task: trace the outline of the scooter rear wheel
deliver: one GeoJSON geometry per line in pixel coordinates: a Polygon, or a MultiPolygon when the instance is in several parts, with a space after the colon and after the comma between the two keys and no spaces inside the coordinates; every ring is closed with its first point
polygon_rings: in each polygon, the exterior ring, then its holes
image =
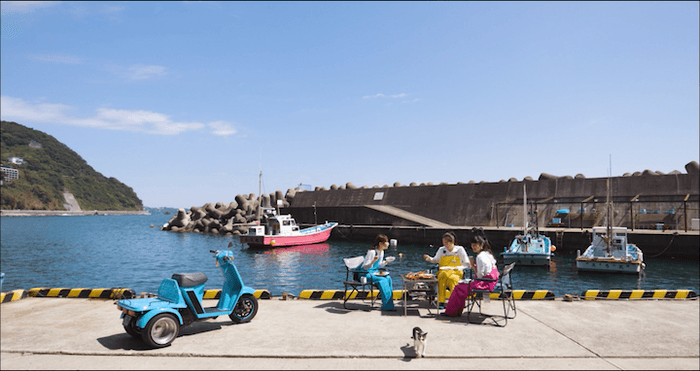
{"type": "Polygon", "coordinates": [[[168,313],[161,313],[152,318],[148,323],[141,334],[145,343],[154,348],[161,348],[170,345],[174,339],[179,335],[179,323],[176,317],[168,313]]]}
{"type": "Polygon", "coordinates": [[[258,304],[257,300],[254,295],[248,294],[243,294],[239,299],[234,309],[231,314],[229,314],[230,319],[235,323],[243,323],[251,321],[255,316],[258,310],[258,304]]]}
{"type": "Polygon", "coordinates": [[[123,326],[125,330],[129,335],[138,340],[142,340],[142,337],[140,331],[136,328],[135,324],[137,319],[132,317],[129,322],[128,324],[123,326]]]}

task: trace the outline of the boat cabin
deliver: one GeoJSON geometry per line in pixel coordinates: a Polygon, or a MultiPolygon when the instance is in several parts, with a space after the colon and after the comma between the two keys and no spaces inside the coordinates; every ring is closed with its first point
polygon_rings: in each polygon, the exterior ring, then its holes
{"type": "Polygon", "coordinates": [[[624,259],[629,258],[627,238],[627,229],[623,227],[613,227],[609,229],[612,231],[612,236],[608,237],[608,228],[604,227],[593,227],[592,245],[594,248],[592,252],[594,256],[608,256],[620,259],[624,259]],[[611,243],[611,251],[607,253],[607,242],[608,238],[612,238],[611,243]]]}
{"type": "Polygon", "coordinates": [[[299,234],[300,230],[296,222],[291,215],[276,215],[275,209],[267,208],[263,210],[264,225],[249,227],[248,235],[255,236],[286,236],[299,234]]]}

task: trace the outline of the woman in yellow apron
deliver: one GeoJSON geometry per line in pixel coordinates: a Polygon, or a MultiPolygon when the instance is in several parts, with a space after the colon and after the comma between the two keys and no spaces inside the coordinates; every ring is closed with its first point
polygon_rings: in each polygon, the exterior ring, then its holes
{"type": "Polygon", "coordinates": [[[442,238],[443,246],[438,249],[435,257],[431,257],[427,254],[422,257],[430,263],[438,263],[439,269],[437,276],[438,280],[438,300],[440,308],[443,308],[446,298],[449,298],[449,292],[446,296],[446,289],[449,288],[450,293],[463,277],[463,271],[466,267],[470,267],[470,262],[465,250],[463,247],[455,244],[456,239],[454,233],[446,232],[442,238]]]}

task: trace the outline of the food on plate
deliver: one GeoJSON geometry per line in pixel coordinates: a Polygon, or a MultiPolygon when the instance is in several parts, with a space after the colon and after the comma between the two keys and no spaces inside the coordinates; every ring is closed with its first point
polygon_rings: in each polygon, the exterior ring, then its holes
{"type": "Polygon", "coordinates": [[[409,272],[404,276],[408,279],[434,279],[435,275],[431,273],[425,272],[427,271],[419,271],[417,272],[409,272]]]}

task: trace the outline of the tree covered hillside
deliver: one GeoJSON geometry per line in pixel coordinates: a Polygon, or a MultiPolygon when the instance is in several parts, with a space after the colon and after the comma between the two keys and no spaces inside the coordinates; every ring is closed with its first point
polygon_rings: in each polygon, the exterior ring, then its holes
{"type": "Polygon", "coordinates": [[[64,210],[65,199],[63,195],[64,190],[72,193],[83,210],[143,210],[142,202],[131,188],[112,177],[108,179],[87,164],[79,155],[53,137],[44,133],[13,122],[1,121],[1,158],[3,166],[18,169],[20,178],[4,181],[1,190],[1,209],[64,210]],[[19,165],[8,162],[9,157],[21,157],[26,163],[19,165]]]}

